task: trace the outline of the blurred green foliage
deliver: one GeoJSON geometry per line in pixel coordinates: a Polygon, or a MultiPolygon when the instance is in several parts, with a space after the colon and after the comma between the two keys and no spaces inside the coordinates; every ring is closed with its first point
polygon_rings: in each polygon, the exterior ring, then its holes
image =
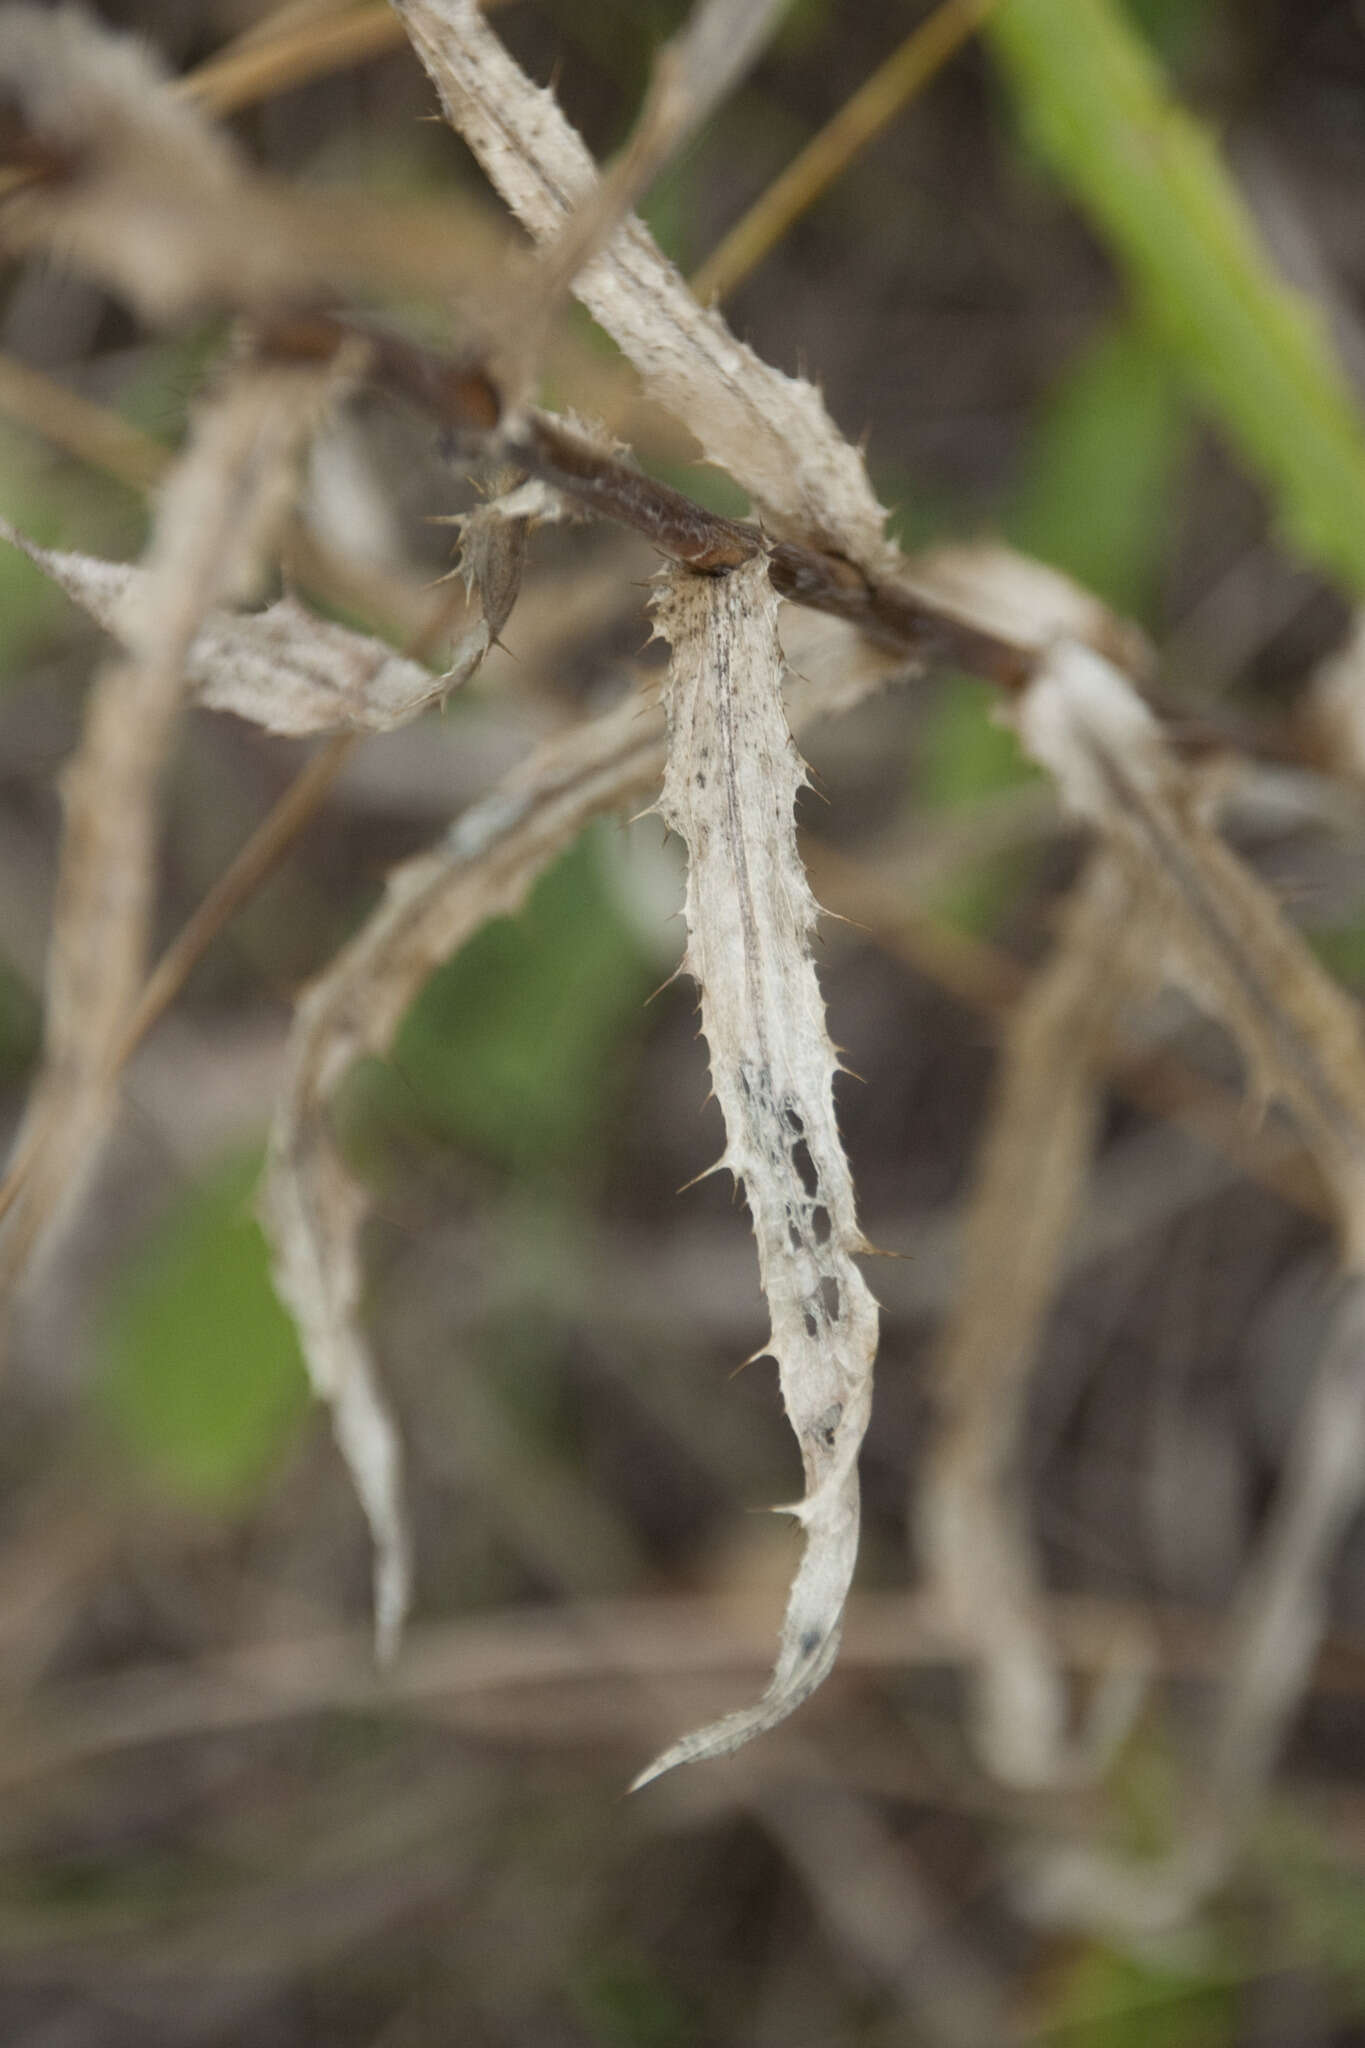
{"type": "MultiPolygon", "coordinates": [[[[18,674],[57,635],[70,611],[62,593],[15,547],[0,543],[0,679],[18,674]]],[[[25,431],[0,420],[0,515],[42,545],[61,545],[64,537],[63,492],[60,474],[42,443],[25,431]]]]}
{"type": "Polygon", "coordinates": [[[541,881],[520,917],[494,919],[430,979],[401,1028],[391,1059],[409,1103],[429,1129],[518,1173],[568,1168],[595,1157],[609,1123],[608,1105],[622,1078],[654,974],[650,961],[613,898],[604,867],[613,845],[613,826],[590,829],[541,881]]]}
{"type": "Polygon", "coordinates": [[[1126,1954],[1097,1943],[1082,1950],[1060,1974],[1047,2013],[1046,2038],[1068,2048],[1231,2048],[1237,2037],[1237,2001],[1234,1987],[1221,1978],[1193,1968],[1187,1970],[1126,1954]]]}
{"type": "Polygon", "coordinates": [[[1148,622],[1170,532],[1173,490],[1187,426],[1170,357],[1147,326],[1126,321],[1103,332],[1066,371],[1041,410],[1028,444],[1005,525],[1012,543],[1074,577],[1123,613],[1148,622]]]}
{"type": "MultiPolygon", "coordinates": [[[[1062,374],[1033,424],[1001,522],[1010,543],[1076,578],[1123,612],[1150,619],[1169,534],[1173,493],[1188,425],[1167,357],[1148,329],[1135,322],[1124,322],[1101,333],[1062,374]]],[[[925,725],[916,765],[915,796],[923,806],[955,805],[980,800],[1036,775],[1010,731],[995,721],[998,693],[974,679],[963,677],[946,682],[925,725]]],[[[988,931],[1030,871],[1029,862],[997,857],[964,871],[934,907],[939,914],[971,931],[988,931]]]]}
{"type": "Polygon", "coordinates": [[[1211,135],[1173,98],[1156,57],[1115,0],[1004,0],[983,30],[1015,92],[1025,131],[1093,224],[1173,360],[1265,483],[1285,532],[1305,556],[1365,594],[1365,429],[1320,314],[1276,273],[1211,135]]]}
{"type": "Polygon", "coordinates": [[[621,1953],[584,1962],[571,1992],[572,2002],[591,2039],[607,2048],[686,2048],[697,2039],[695,2020],[648,1959],[639,1953],[621,1953]]]}
{"type": "Polygon", "coordinates": [[[108,1310],[105,1368],[92,1389],[97,1414],[113,1428],[139,1470],[172,1499],[213,1508],[233,1507],[248,1498],[265,1482],[294,1435],[309,1396],[293,1327],[271,1286],[265,1243],[251,1208],[262,1160],[254,1153],[230,1159],[191,1191],[124,1263],[108,1310]]]}
{"type": "Polygon", "coordinates": [[[36,992],[0,957],[0,1081],[11,1082],[23,1075],[32,1065],[40,1048],[42,1024],[40,1003],[36,992]]]}

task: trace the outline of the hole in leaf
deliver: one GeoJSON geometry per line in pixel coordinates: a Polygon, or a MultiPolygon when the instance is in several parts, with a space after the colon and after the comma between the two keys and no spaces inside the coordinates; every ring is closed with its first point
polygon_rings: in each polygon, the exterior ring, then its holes
{"type": "Polygon", "coordinates": [[[832,1322],[838,1321],[841,1311],[840,1290],[838,1280],[830,1276],[826,1276],[821,1279],[820,1286],[821,1299],[827,1319],[832,1322]]]}
{"type": "Polygon", "coordinates": [[[816,1243],[822,1245],[828,1243],[832,1232],[831,1218],[825,1205],[819,1205],[813,1210],[811,1221],[816,1243]]]}
{"type": "Polygon", "coordinates": [[[805,1192],[809,1196],[814,1196],[819,1190],[819,1178],[811,1156],[807,1142],[802,1138],[791,1148],[791,1158],[793,1166],[800,1179],[805,1192]]]}

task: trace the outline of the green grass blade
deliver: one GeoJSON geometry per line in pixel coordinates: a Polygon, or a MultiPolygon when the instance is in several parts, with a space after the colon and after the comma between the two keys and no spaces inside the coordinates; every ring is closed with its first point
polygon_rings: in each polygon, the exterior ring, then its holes
{"type": "Polygon", "coordinates": [[[1271,493],[1284,535],[1303,555],[1365,595],[1365,428],[1334,354],[1324,320],[1276,272],[1211,136],[1172,96],[1159,65],[1115,0],[1005,0],[984,31],[1019,103],[1026,131],[1092,223],[1185,375],[1271,493]]]}

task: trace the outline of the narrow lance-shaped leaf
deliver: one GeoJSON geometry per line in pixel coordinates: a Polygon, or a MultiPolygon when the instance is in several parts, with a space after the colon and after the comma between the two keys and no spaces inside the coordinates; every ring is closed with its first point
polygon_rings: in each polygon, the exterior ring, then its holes
{"type": "MultiPolygon", "coordinates": [[[[409,1006],[436,967],[492,917],[518,909],[536,880],[590,819],[657,787],[665,762],[658,706],[634,692],[610,713],[548,740],[454,824],[438,845],[397,868],[369,921],[299,1002],[271,1135],[262,1208],[279,1293],[296,1318],[312,1384],[332,1408],[336,1432],[375,1540],[376,1633],[382,1655],[394,1648],[408,1600],[410,1572],[398,1440],[380,1389],[361,1315],[360,1233],[366,1210],[364,1191],[349,1174],[330,1127],[329,1108],[353,1059],[387,1050],[409,1006]]],[[[788,624],[804,673],[791,692],[797,723],[823,710],[845,710],[891,680],[899,668],[840,622],[794,611],[788,624]]],[[[484,603],[496,613],[496,595],[486,591],[484,603]]]]}
{"type": "Polygon", "coordinates": [[[636,696],[605,716],[548,742],[455,824],[438,845],[396,869],[378,906],[361,930],[299,1002],[270,1139],[262,1209],[278,1292],[296,1321],[311,1383],[331,1409],[335,1433],[369,1524],[374,1550],[376,1641],[381,1658],[395,1651],[408,1603],[411,1576],[398,1435],[379,1386],[361,1316],[362,1273],[360,1240],[367,1204],[364,1189],[349,1172],[330,1128],[330,1104],[354,1058],[386,1051],[405,1012],[434,969],[489,918],[517,910],[537,878],[592,817],[637,795],[656,779],[661,760],[657,728],[636,696]]]}
{"type": "Polygon", "coordinates": [[[1279,516],[1304,553],[1347,581],[1357,594],[1365,590],[1365,428],[1321,316],[1277,271],[1209,133],[1175,100],[1157,62],[1117,0],[1004,0],[982,30],[1018,94],[1026,124],[1139,292],[1158,333],[1241,450],[1275,491],[1279,516]]]}
{"type": "Polygon", "coordinates": [[[761,559],[721,578],[676,574],[666,584],[657,608],[660,627],[673,649],[666,695],[670,749],[660,810],[688,848],[686,968],[700,984],[702,1021],[727,1137],[723,1163],[741,1181],[750,1208],[785,1408],[801,1449],[806,1494],[788,1510],[802,1523],[806,1547],[790,1594],[774,1676],[760,1702],[681,1739],[642,1774],[637,1785],[684,1761],[726,1754],[783,1719],[814,1690],[832,1668],[859,1541],[858,1454],[869,1416],[878,1319],[875,1303],[854,1260],[862,1245],[849,1170],[835,1121],[833,1086],[837,1066],[809,947],[818,915],[797,851],[793,807],[806,776],[783,711],[775,597],[761,559]]]}

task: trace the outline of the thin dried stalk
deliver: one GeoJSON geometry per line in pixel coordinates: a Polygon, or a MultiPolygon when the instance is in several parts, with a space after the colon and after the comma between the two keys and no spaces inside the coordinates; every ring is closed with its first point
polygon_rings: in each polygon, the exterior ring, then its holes
{"type": "Polygon", "coordinates": [[[937,73],[975,31],[996,0],[943,0],[905,39],[771,183],[693,275],[690,286],[703,304],[724,298],[755,269],[804,214],[937,73]]]}
{"type": "Polygon", "coordinates": [[[871,1799],[855,1795],[812,1758],[801,1780],[791,1787],[758,1785],[749,1801],[753,1813],[789,1859],[832,1943],[877,1990],[890,1995],[912,2023],[914,2040],[930,2048],[1007,2048],[1019,2038],[999,1979],[962,1939],[950,1918],[925,1891],[916,1875],[906,1843],[883,1821],[871,1799]]]}
{"type": "Polygon", "coordinates": [[[1274,1769],[1309,1686],[1328,1623],[1327,1579],[1338,1547],[1365,1497],[1365,1278],[1348,1275],[1330,1334],[1318,1363],[1271,1514],[1247,1568],[1225,1631],[1220,1690],[1205,1768],[1193,1788],[1178,1840],[1166,1855],[1147,1863],[1118,1860],[1084,1848],[1048,1853],[1024,1865],[1019,1888],[1021,1905],[1041,1923],[1143,1934],[1179,1927],[1223,1881],[1260,1812],[1274,1769]]]}
{"type": "Polygon", "coordinates": [[[870,1410],[878,1311],[854,1258],[864,1246],[834,1112],[833,1085],[837,1067],[809,948],[818,916],[796,849],[794,806],[806,776],[783,712],[775,598],[761,561],[719,579],[678,575],[666,584],[656,613],[673,650],[666,696],[670,745],[660,813],[688,846],[686,969],[698,982],[715,1092],[728,1135],[722,1162],[744,1188],[754,1227],[784,1405],[799,1444],[805,1473],[804,1499],[787,1509],[802,1525],[806,1545],[790,1596],[772,1681],[759,1703],[682,1738],[640,1775],[637,1786],[679,1763],[728,1753],[786,1717],[827,1675],[836,1657],[842,1613],[857,1555],[859,1512],[857,1458],[870,1410]]]}
{"type": "Polygon", "coordinates": [[[1173,759],[1151,714],[1123,678],[1089,650],[1062,645],[1020,701],[1017,722],[1026,747],[1054,773],[1067,806],[1091,820],[1124,870],[1154,939],[1152,975],[1183,988],[1227,1029],[1242,1054],[1255,1103],[1280,1102],[1293,1117],[1333,1193],[1349,1286],[1324,1355],[1271,1520],[1242,1586],[1230,1632],[1230,1657],[1214,1741],[1213,1769],[1199,1787],[1193,1818],[1171,1856],[1146,1869],[1083,1854],[1050,1859],[1031,1879],[1026,1902],[1039,1916],[1142,1927],[1171,1924],[1220,1881],[1249,1823],[1308,1677],[1325,1622],[1324,1580],[1334,1545],[1365,1490],[1365,1060],[1357,1006],[1329,980],[1268,893],[1217,837],[1207,819],[1208,792],[1173,759]]]}
{"type": "Polygon", "coordinates": [[[436,848],[396,869],[377,912],[300,1001],[270,1140],[262,1207],[279,1294],[295,1317],[313,1387],[330,1405],[338,1441],[367,1517],[374,1545],[376,1642],[381,1658],[393,1655],[407,1608],[411,1578],[397,1433],[378,1389],[360,1317],[363,1192],[348,1172],[330,1129],[329,1105],[354,1058],[386,1050],[409,1004],[437,966],[489,918],[517,910],[538,876],[594,815],[622,804],[649,787],[661,768],[658,728],[640,700],[632,697],[611,714],[547,744],[516,774],[465,814],[436,848]]]}
{"type": "Polygon", "coordinates": [[[1135,911],[1133,886],[1111,855],[1102,853],[1092,864],[1068,906],[1051,961],[1031,982],[1009,1023],[965,1236],[957,1303],[935,1361],[938,1429],[915,1510],[930,1583],[975,1662],[977,1738],[989,1767],[1006,1782],[1036,1786],[1095,1769],[1137,1702],[1129,1670],[1101,1695],[1090,1737],[1075,1748],[1066,1739],[1066,1692],[1057,1652],[1047,1635],[1033,1547],[1017,1493],[1016,1459],[1028,1384],[1047,1312],[1061,1276],[1069,1233],[1090,1165],[1103,1103],[1104,1073],[1126,998],[1147,981],[1146,953],[1153,937],[1135,911]]]}
{"type": "Polygon", "coordinates": [[[186,448],[163,487],[141,579],[124,594],[118,630],[128,655],[101,673],[92,688],[81,746],[63,776],[65,822],[48,965],[43,1065],[25,1116],[0,1204],[0,1295],[7,1295],[41,1241],[48,1246],[91,1173],[112,1114],[116,1052],[142,982],[154,868],[158,790],[183,697],[186,660],[208,609],[249,587],[257,559],[291,503],[297,455],[350,374],[346,366],[270,368],[244,362],[199,410],[186,448]]]}

